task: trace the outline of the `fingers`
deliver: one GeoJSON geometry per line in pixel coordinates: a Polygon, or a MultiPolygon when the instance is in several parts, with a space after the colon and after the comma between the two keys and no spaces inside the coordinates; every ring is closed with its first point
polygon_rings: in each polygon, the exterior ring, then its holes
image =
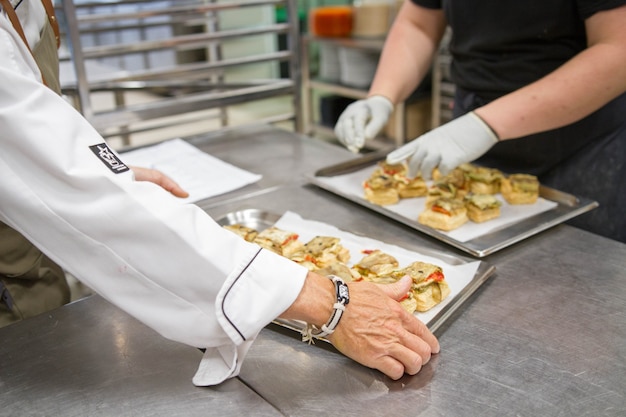
{"type": "Polygon", "coordinates": [[[161,185],[165,190],[170,192],[173,195],[180,198],[185,198],[189,196],[189,193],[186,191],[177,183],[170,178],[162,174],[161,182],[157,185],[161,185]]]}
{"type": "Polygon", "coordinates": [[[177,183],[169,177],[157,170],[152,170],[151,175],[146,180],[154,183],[160,186],[164,189],[169,192],[173,195],[180,198],[185,198],[189,196],[188,192],[187,192],[177,183]]]}
{"type": "MultiPolygon", "coordinates": [[[[436,353],[440,352],[440,346],[437,339],[423,322],[414,315],[406,311],[398,304],[396,313],[399,317],[401,327],[394,332],[400,336],[400,340],[402,344],[413,351],[418,353],[424,358],[424,354],[436,353]]],[[[382,285],[380,286],[387,295],[396,300],[401,299],[409,291],[412,284],[412,280],[410,276],[405,276],[395,283],[382,285]]]]}
{"type": "Polygon", "coordinates": [[[437,339],[423,322],[416,317],[400,307],[400,311],[403,329],[404,329],[402,341],[406,346],[419,353],[423,353],[427,352],[438,353],[440,350],[440,346],[437,339]]]}
{"type": "Polygon", "coordinates": [[[334,333],[328,337],[335,347],[348,356],[365,365],[383,372],[391,378],[398,379],[405,373],[416,374],[424,364],[428,362],[433,352],[439,352],[439,345],[437,340],[423,323],[413,315],[404,310],[398,301],[410,290],[412,279],[406,276],[395,283],[384,285],[377,285],[370,283],[350,283],[351,297],[350,303],[334,333]]]}
{"type": "Polygon", "coordinates": [[[371,118],[365,127],[364,132],[364,137],[367,139],[372,139],[382,130],[386,123],[387,119],[379,116],[375,114],[371,114],[371,118]]]}
{"type": "Polygon", "coordinates": [[[334,130],[340,142],[344,144],[350,151],[357,153],[363,147],[365,140],[365,124],[369,115],[366,107],[361,102],[355,102],[346,108],[339,118],[334,130]]]}
{"type": "Polygon", "coordinates": [[[180,185],[160,171],[154,169],[132,166],[130,168],[132,169],[135,176],[136,181],[148,181],[160,186],[167,191],[177,197],[184,198],[189,196],[188,192],[183,189],[180,185]]]}
{"type": "Polygon", "coordinates": [[[413,334],[407,331],[405,335],[401,337],[400,342],[390,346],[387,355],[379,358],[374,367],[382,372],[389,377],[395,380],[401,378],[404,374],[415,375],[429,362],[433,353],[438,353],[433,351],[430,345],[420,338],[413,334]]]}
{"type": "MultiPolygon", "coordinates": [[[[428,348],[430,352],[435,354],[440,352],[440,347],[439,343],[437,339],[428,328],[424,323],[411,314],[407,313],[411,318],[411,323],[408,329],[409,333],[415,336],[419,342],[423,342],[428,348]]],[[[421,345],[422,349],[425,346],[421,345]]]]}
{"type": "Polygon", "coordinates": [[[386,162],[390,164],[396,164],[404,161],[413,155],[416,149],[416,144],[417,146],[416,139],[408,144],[401,147],[388,154],[386,158],[386,162]]]}
{"type": "Polygon", "coordinates": [[[443,158],[439,165],[438,165],[440,173],[444,176],[448,174],[455,168],[461,164],[463,162],[452,158],[443,158]]]}
{"type": "Polygon", "coordinates": [[[386,161],[390,164],[395,164],[407,160],[408,169],[407,174],[411,179],[420,176],[426,180],[432,179],[432,172],[442,161],[442,152],[440,148],[441,143],[437,140],[437,136],[431,131],[419,137],[408,144],[388,154],[386,161]]]}
{"type": "MultiPolygon", "coordinates": [[[[403,368],[403,372],[411,375],[415,375],[421,370],[422,366],[428,363],[431,357],[431,352],[428,346],[422,342],[422,346],[416,346],[420,343],[416,341],[415,346],[408,347],[400,344],[393,347],[391,351],[391,356],[401,364],[403,368]]],[[[418,341],[420,339],[414,338],[418,341]]]]}
{"type": "MultiPolygon", "coordinates": [[[[416,149],[416,151],[409,159],[407,164],[408,168],[407,175],[411,178],[421,175],[423,162],[424,157],[427,155],[425,150],[421,147],[416,149]]],[[[426,180],[431,178],[426,177],[422,177],[426,180]]]]}
{"type": "Polygon", "coordinates": [[[424,160],[425,158],[434,156],[428,151],[427,140],[426,136],[421,136],[408,144],[401,147],[387,155],[386,162],[390,164],[400,163],[407,160],[408,170],[407,174],[411,179],[421,174],[424,179],[430,179],[432,169],[425,173],[424,160]]]}
{"type": "Polygon", "coordinates": [[[376,369],[377,369],[386,375],[393,380],[397,380],[401,378],[405,373],[405,367],[403,363],[397,360],[391,356],[386,356],[379,359],[377,366],[371,366],[376,369]]]}
{"type": "Polygon", "coordinates": [[[338,121],[335,126],[334,130],[336,135],[340,142],[347,146],[348,142],[348,137],[350,134],[348,131],[348,121],[349,117],[344,113],[339,117],[338,121]]]}
{"type": "Polygon", "coordinates": [[[415,158],[417,163],[415,164],[411,164],[412,169],[410,171],[415,170],[412,173],[413,177],[419,175],[421,175],[423,179],[428,180],[432,179],[432,173],[435,168],[440,165],[441,159],[441,154],[437,152],[438,153],[428,153],[424,150],[421,154],[417,154],[412,158],[415,158]]]}
{"type": "Polygon", "coordinates": [[[373,139],[384,126],[386,124],[390,114],[393,110],[393,104],[387,99],[381,96],[374,96],[363,100],[359,100],[349,105],[340,116],[335,128],[335,132],[339,140],[349,149],[354,152],[358,152],[365,144],[366,140],[373,139]]]}
{"type": "Polygon", "coordinates": [[[343,116],[340,116],[335,126],[334,131],[339,141],[345,145],[346,143],[346,138],[345,140],[346,135],[345,130],[345,122],[343,116]]]}
{"type": "Polygon", "coordinates": [[[401,300],[409,291],[412,284],[412,277],[406,275],[396,282],[391,284],[379,284],[380,289],[388,296],[393,299],[397,301],[401,300]]]}
{"type": "Polygon", "coordinates": [[[360,149],[364,144],[363,133],[358,131],[359,122],[355,122],[354,117],[346,117],[336,124],[335,133],[342,144],[343,143],[352,153],[358,153],[360,149]]]}
{"type": "MultiPolygon", "coordinates": [[[[409,348],[417,352],[426,353],[437,353],[441,350],[437,339],[423,322],[411,314],[400,308],[400,313],[403,327],[411,337],[406,337],[402,340],[409,348]]],[[[383,284],[379,286],[384,293],[397,301],[404,297],[409,290],[412,284],[412,280],[409,276],[405,276],[398,281],[392,284],[383,284]]]]}
{"type": "Polygon", "coordinates": [[[403,368],[403,372],[412,375],[417,374],[421,369],[425,365],[430,361],[432,354],[439,354],[440,347],[438,342],[434,335],[429,331],[425,325],[411,315],[411,317],[422,325],[412,331],[407,329],[401,337],[399,343],[392,346],[389,353],[391,357],[401,364],[403,368]]]}
{"type": "MultiPolygon", "coordinates": [[[[357,150],[357,152],[363,147],[366,139],[365,127],[368,120],[370,116],[370,112],[367,108],[363,108],[354,114],[352,120],[353,124],[352,127],[353,135],[352,139],[351,146],[357,150]]],[[[355,152],[354,150],[351,151],[355,152]]]]}

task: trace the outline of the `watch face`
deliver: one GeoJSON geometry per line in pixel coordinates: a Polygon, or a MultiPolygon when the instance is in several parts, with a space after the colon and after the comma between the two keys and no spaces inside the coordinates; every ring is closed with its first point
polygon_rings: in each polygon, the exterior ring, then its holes
{"type": "Polygon", "coordinates": [[[349,294],[347,285],[342,283],[338,285],[337,292],[338,292],[337,299],[338,297],[338,302],[343,302],[344,304],[348,304],[349,302],[349,294]]]}

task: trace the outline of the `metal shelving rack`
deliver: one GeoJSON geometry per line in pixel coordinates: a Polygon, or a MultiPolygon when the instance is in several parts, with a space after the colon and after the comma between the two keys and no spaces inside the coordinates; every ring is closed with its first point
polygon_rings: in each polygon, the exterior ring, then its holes
{"type": "MultiPolygon", "coordinates": [[[[182,116],[204,109],[223,109],[230,105],[284,95],[291,95],[293,99],[293,111],[268,117],[259,121],[272,123],[293,120],[295,131],[302,132],[302,118],[300,113],[301,79],[298,14],[296,0],[237,0],[221,2],[210,0],[153,1],[149,0],[76,2],[72,0],[61,0],[57,12],[65,22],[63,35],[70,49],[70,55],[76,75],[76,85],[64,86],[64,93],[74,97],[76,106],[104,137],[123,136],[126,144],[131,134],[154,128],[160,128],[187,122],[182,116]],[[207,60],[200,62],[186,62],[164,67],[127,71],[122,75],[112,75],[108,78],[90,79],[86,64],[109,57],[147,54],[168,49],[177,53],[201,48],[207,51],[207,60]],[[82,45],[81,34],[99,32],[116,32],[131,28],[140,28],[143,32],[157,25],[202,26],[204,30],[198,33],[173,34],[170,38],[154,40],[148,38],[130,43],[114,43],[97,46],[82,45]],[[251,28],[222,30],[216,22],[215,14],[228,10],[236,11],[256,6],[285,7],[287,22],[262,24],[251,28]],[[286,49],[267,52],[256,52],[249,56],[225,59],[220,52],[224,40],[267,35],[287,35],[286,49]],[[224,81],[223,73],[227,69],[262,62],[289,62],[289,77],[231,82],[224,81]],[[115,93],[116,108],[105,111],[95,111],[91,101],[91,93],[104,91],[115,93]],[[132,91],[151,92],[159,99],[145,103],[126,104],[124,94],[132,91]],[[141,10],[124,11],[129,4],[142,4],[141,10]],[[115,5],[126,6],[117,9],[115,5]]],[[[224,126],[228,124],[223,112],[217,112],[224,126]]]]}

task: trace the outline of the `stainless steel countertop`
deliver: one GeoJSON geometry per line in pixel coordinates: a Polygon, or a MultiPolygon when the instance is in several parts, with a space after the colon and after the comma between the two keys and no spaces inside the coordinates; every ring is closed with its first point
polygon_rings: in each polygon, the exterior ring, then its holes
{"type": "MultiPolygon", "coordinates": [[[[271,326],[263,330],[244,363],[240,376],[214,388],[195,388],[190,382],[201,355],[197,349],[167,341],[96,295],[43,315],[0,329],[0,415],[199,415],[382,416],[626,416],[626,246],[563,224],[481,260],[496,266],[496,272],[438,332],[442,350],[419,374],[393,381],[352,361],[320,341],[314,347],[303,343],[292,332],[271,326]]],[[[265,175],[260,183],[199,204],[214,217],[248,207],[281,213],[289,209],[309,219],[322,220],[343,229],[409,248],[425,247],[467,259],[467,255],[353,203],[305,183],[302,175],[352,156],[341,148],[268,127],[221,132],[191,141],[202,149],[237,166],[265,175]]]]}
{"type": "Polygon", "coordinates": [[[0,329],[0,416],[64,416],[179,416],[183,417],[211,415],[240,416],[243,408],[248,408],[263,416],[281,416],[279,412],[240,380],[232,379],[216,387],[198,390],[191,381],[203,353],[197,349],[167,340],[98,296],[92,296],[39,316],[0,329]]]}
{"type": "MultiPolygon", "coordinates": [[[[438,332],[442,350],[416,377],[407,376],[397,382],[353,362],[338,353],[300,342],[296,336],[266,330],[251,350],[239,377],[286,415],[309,416],[328,415],[339,407],[346,416],[383,415],[406,416],[624,416],[626,410],[626,245],[565,225],[561,225],[481,260],[496,266],[496,272],[438,332]],[[281,369],[280,378],[276,378],[277,369],[281,369]]],[[[271,211],[292,210],[305,218],[329,222],[342,229],[355,231],[410,249],[433,248],[462,257],[466,255],[356,205],[337,201],[334,196],[311,186],[294,186],[213,208],[211,214],[252,207],[271,211]]]]}
{"type": "Polygon", "coordinates": [[[264,125],[257,125],[224,130],[187,139],[200,149],[224,161],[249,171],[264,175],[260,181],[229,193],[199,202],[198,205],[205,208],[233,199],[266,192],[287,183],[298,183],[304,180],[304,176],[312,173],[322,165],[338,163],[358,156],[342,148],[298,134],[264,125]]]}

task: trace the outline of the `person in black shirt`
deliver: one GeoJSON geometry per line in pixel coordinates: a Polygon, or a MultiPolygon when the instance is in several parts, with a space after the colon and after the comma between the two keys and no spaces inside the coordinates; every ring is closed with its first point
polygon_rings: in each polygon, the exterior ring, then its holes
{"type": "Polygon", "coordinates": [[[570,221],[575,226],[626,243],[626,165],[626,24],[626,0],[531,0],[523,2],[484,0],[406,0],[400,10],[386,41],[375,77],[367,98],[351,104],[339,118],[335,131],[340,141],[352,150],[358,150],[385,125],[394,105],[404,100],[428,72],[434,55],[447,27],[451,28],[450,51],[452,56],[451,75],[455,85],[454,120],[430,131],[389,154],[388,162],[393,163],[408,160],[411,175],[421,174],[427,179],[435,166],[445,173],[461,163],[473,161],[511,173],[527,173],[537,175],[542,183],[560,190],[597,200],[601,207],[570,221]]]}

